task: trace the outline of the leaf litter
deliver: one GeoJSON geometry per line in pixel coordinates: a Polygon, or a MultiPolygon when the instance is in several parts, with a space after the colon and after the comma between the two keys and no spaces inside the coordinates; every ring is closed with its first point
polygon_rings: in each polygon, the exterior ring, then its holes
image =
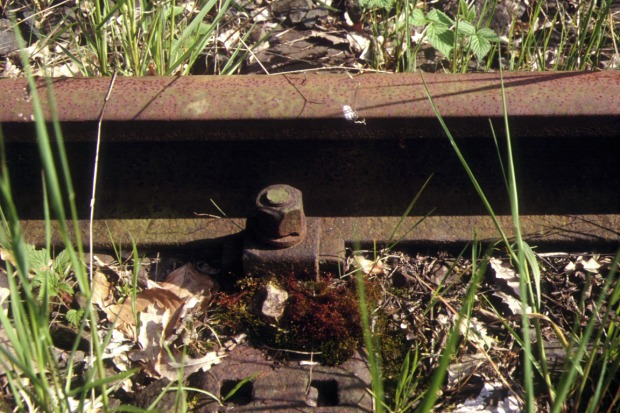
{"type": "MultiPolygon", "coordinates": [[[[419,352],[421,377],[429,377],[438,362],[438,357],[451,330],[458,327],[462,341],[448,370],[448,378],[438,405],[439,410],[452,406],[458,412],[481,411],[521,411],[519,375],[520,356],[515,350],[519,346],[506,328],[518,330],[521,308],[513,282],[518,275],[507,258],[492,258],[480,292],[475,298],[470,316],[456,326],[456,315],[463,304],[467,283],[471,276],[471,260],[445,252],[412,255],[394,251],[362,252],[349,254],[349,272],[340,280],[336,278],[333,282],[340,285],[357,269],[369,280],[370,296],[374,301],[373,324],[382,336],[385,383],[394,383],[405,351],[419,352]]],[[[223,331],[212,314],[220,309],[212,307],[214,295],[227,295],[231,291],[219,291],[218,281],[225,280],[217,268],[205,263],[188,263],[178,266],[163,277],[152,276],[141,280],[141,287],[131,290],[122,287],[135,275],[127,266],[95,259],[97,266],[92,279],[93,302],[100,310],[101,341],[111,329],[111,340],[104,350],[103,358],[111,361],[116,371],[128,371],[138,365],[147,381],[166,379],[173,381],[199,371],[206,371],[223,360],[227,352],[246,339],[246,330],[223,331]]],[[[556,342],[560,349],[573,332],[576,315],[574,305],[582,295],[586,298],[580,311],[585,316],[591,316],[599,286],[611,263],[609,255],[555,253],[538,255],[543,273],[544,314],[536,315],[542,320],[544,337],[551,349],[556,342]]],[[[121,384],[128,394],[140,388],[140,380],[133,378],[121,384]]],[[[562,364],[562,352],[549,353],[562,364]]],[[[6,286],[0,283],[0,296],[7,296],[6,286]]],[[[4,260],[11,260],[10,254],[2,250],[4,260]]],[[[0,280],[7,278],[6,270],[1,269],[0,280]]],[[[261,346],[254,336],[252,344],[261,346]]]]}
{"type": "Polygon", "coordinates": [[[213,365],[219,363],[221,356],[217,351],[210,351],[200,357],[193,358],[185,355],[175,344],[179,340],[187,342],[195,332],[191,331],[191,321],[198,312],[204,312],[213,294],[218,288],[217,283],[209,276],[198,271],[190,264],[185,264],[169,274],[163,282],[148,281],[147,288],[136,293],[135,298],[127,297],[123,302],[118,302],[112,298],[111,285],[101,271],[96,271],[93,280],[93,302],[106,314],[108,321],[112,322],[115,329],[123,334],[122,339],[134,342],[139,348],[129,351],[129,359],[142,365],[149,375],[159,378],[177,379],[181,368],[185,377],[201,369],[207,370],[213,365]]]}

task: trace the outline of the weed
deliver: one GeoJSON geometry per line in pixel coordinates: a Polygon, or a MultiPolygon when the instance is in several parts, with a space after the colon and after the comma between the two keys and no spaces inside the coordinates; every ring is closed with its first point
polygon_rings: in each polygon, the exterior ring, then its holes
{"type": "MultiPolygon", "coordinates": [[[[446,126],[434,103],[430,92],[425,84],[427,95],[438,119],[479,196],[483,202],[495,224],[504,246],[517,270],[521,302],[521,333],[520,337],[513,331],[516,340],[522,347],[524,355],[522,380],[525,391],[525,406],[527,411],[535,411],[535,401],[539,393],[534,384],[534,375],[541,377],[553,412],[559,412],[566,408],[567,397],[571,394],[577,395],[577,401],[583,397],[586,384],[590,379],[598,383],[592,399],[588,405],[590,411],[597,411],[596,403],[614,380],[608,375],[591,377],[592,371],[589,367],[602,357],[595,351],[587,352],[591,342],[597,347],[600,341],[617,340],[617,320],[612,321],[609,310],[619,312],[617,299],[620,288],[614,281],[620,253],[616,257],[604,282],[601,293],[594,305],[595,313],[607,306],[611,307],[604,315],[590,317],[583,332],[576,325],[574,329],[573,342],[566,348],[569,352],[574,348],[578,349],[568,362],[570,368],[562,376],[559,382],[553,382],[545,355],[544,341],[540,324],[542,307],[541,271],[539,262],[531,247],[524,241],[521,231],[518,194],[505,93],[502,80],[502,97],[506,139],[506,160],[501,163],[506,166],[504,173],[512,214],[514,239],[510,240],[498,220],[491,206],[458,146],[457,142],[446,126]],[[534,333],[538,357],[533,353],[530,330],[534,333]],[[583,372],[583,368],[588,368],[580,380],[575,380],[579,371],[583,372]],[[605,326],[594,333],[595,325],[605,326]],[[605,329],[613,335],[604,337],[605,329]]],[[[603,351],[602,359],[611,365],[614,372],[620,364],[616,350],[603,351]]],[[[429,403],[425,405],[429,409],[433,406],[429,403]]],[[[580,319],[580,323],[586,320],[580,319]]]]}
{"type": "Polygon", "coordinates": [[[371,64],[375,69],[395,68],[396,71],[414,71],[416,67],[416,56],[424,40],[428,41],[432,47],[452,61],[452,72],[468,69],[470,60],[475,57],[479,63],[491,52],[493,45],[500,39],[494,31],[480,24],[482,19],[478,18],[474,6],[462,0],[459,5],[459,12],[454,20],[444,12],[434,8],[426,13],[419,7],[417,2],[409,2],[378,0],[364,0],[360,3],[370,22],[375,41],[375,50],[371,64]]]}

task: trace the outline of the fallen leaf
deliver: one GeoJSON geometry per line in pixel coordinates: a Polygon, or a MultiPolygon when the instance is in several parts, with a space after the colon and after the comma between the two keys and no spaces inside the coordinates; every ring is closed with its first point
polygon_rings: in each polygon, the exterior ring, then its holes
{"type": "Polygon", "coordinates": [[[181,299],[185,299],[194,296],[202,296],[203,299],[210,300],[212,291],[217,290],[217,283],[210,277],[197,271],[191,264],[186,264],[181,267],[171,272],[162,283],[159,284],[160,288],[165,289],[175,294],[181,299]]]}
{"type": "Polygon", "coordinates": [[[359,269],[366,275],[372,274],[373,275],[380,275],[384,274],[384,266],[382,261],[375,261],[369,260],[364,257],[360,255],[354,255],[354,262],[355,268],[359,269]]]}
{"type": "MultiPolygon", "coordinates": [[[[492,295],[497,297],[507,306],[509,311],[510,311],[511,315],[520,315],[523,313],[522,309],[521,302],[512,296],[501,291],[494,291],[492,295]]],[[[528,314],[530,311],[529,306],[528,308],[528,314]]]]}
{"type": "Polygon", "coordinates": [[[7,300],[10,296],[9,282],[7,273],[4,269],[0,268],[0,302],[2,309],[6,314],[8,310],[8,304],[7,300]]]}
{"type": "Polygon", "coordinates": [[[370,41],[363,35],[353,32],[349,32],[351,33],[347,33],[346,38],[349,44],[349,46],[354,53],[358,53],[361,55],[367,53],[370,47],[370,41]]]}
{"type": "Polygon", "coordinates": [[[519,276],[512,267],[508,263],[504,263],[501,259],[491,258],[489,261],[492,268],[495,272],[496,281],[498,281],[504,286],[508,287],[510,293],[514,294],[517,298],[521,296],[520,287],[519,276]]]}
{"type": "Polygon", "coordinates": [[[592,273],[599,273],[599,269],[601,265],[595,257],[591,257],[586,260],[583,256],[579,256],[574,262],[570,262],[566,265],[565,270],[567,272],[572,272],[576,270],[578,265],[581,265],[585,271],[592,273]]]}
{"type": "Polygon", "coordinates": [[[95,271],[92,277],[91,285],[92,293],[92,303],[98,305],[101,309],[105,311],[105,308],[112,304],[114,299],[110,291],[110,285],[105,274],[99,271],[95,271]]]}
{"type": "Polygon", "coordinates": [[[464,317],[460,323],[459,329],[462,335],[469,341],[475,344],[482,349],[489,350],[496,341],[496,339],[488,335],[486,327],[475,317],[473,317],[468,320],[464,317]]]}
{"type": "Polygon", "coordinates": [[[164,282],[158,283],[149,280],[147,284],[148,288],[136,294],[134,302],[130,297],[121,304],[108,304],[109,292],[109,285],[103,274],[93,276],[94,285],[97,286],[96,301],[105,311],[109,321],[116,323],[116,329],[124,334],[129,339],[138,344],[140,348],[129,353],[129,359],[142,364],[147,374],[157,377],[167,377],[172,380],[178,377],[178,371],[181,367],[187,375],[201,368],[206,369],[220,360],[216,355],[210,354],[199,359],[184,358],[182,363],[180,356],[174,360],[170,359],[169,353],[181,352],[174,347],[178,340],[186,331],[186,320],[190,320],[201,307],[210,300],[213,291],[218,289],[217,283],[210,277],[198,271],[189,263],[170,273],[164,282]]]}
{"type": "Polygon", "coordinates": [[[325,32],[314,30],[310,30],[310,37],[314,38],[318,38],[326,40],[335,46],[342,44],[346,45],[349,44],[349,40],[343,36],[339,36],[335,35],[325,32]]]}
{"type": "Polygon", "coordinates": [[[7,262],[8,262],[13,266],[17,265],[16,264],[16,263],[11,252],[5,249],[0,247],[0,260],[7,262]]]}

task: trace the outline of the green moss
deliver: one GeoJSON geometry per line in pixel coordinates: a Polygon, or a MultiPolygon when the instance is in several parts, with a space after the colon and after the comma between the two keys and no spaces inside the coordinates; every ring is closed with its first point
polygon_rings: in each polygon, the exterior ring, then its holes
{"type": "Polygon", "coordinates": [[[356,296],[352,289],[345,285],[334,286],[329,277],[319,281],[307,281],[303,282],[292,276],[286,276],[278,280],[266,278],[250,277],[238,280],[236,292],[231,294],[221,294],[216,299],[216,306],[222,310],[220,325],[229,333],[238,332],[242,330],[248,331],[253,340],[276,349],[322,353],[314,357],[329,365],[337,365],[347,360],[358,346],[361,335],[359,311],[356,296]],[[261,305],[260,301],[262,288],[269,282],[274,282],[287,290],[289,296],[286,309],[277,325],[271,323],[257,315],[261,305]]]}

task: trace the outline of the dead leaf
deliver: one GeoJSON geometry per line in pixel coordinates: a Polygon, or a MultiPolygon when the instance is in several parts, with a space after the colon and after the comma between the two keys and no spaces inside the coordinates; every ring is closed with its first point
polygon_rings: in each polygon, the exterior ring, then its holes
{"type": "Polygon", "coordinates": [[[599,269],[601,266],[597,259],[600,257],[593,256],[586,260],[583,256],[579,256],[575,262],[570,262],[566,265],[565,270],[567,272],[572,272],[576,270],[580,265],[586,271],[594,274],[599,273],[599,269]]]}
{"type": "Polygon", "coordinates": [[[4,269],[0,268],[0,304],[2,307],[2,309],[6,314],[8,310],[8,304],[7,300],[10,296],[9,282],[7,273],[4,269]]]}
{"type": "Polygon", "coordinates": [[[495,272],[496,281],[499,281],[500,284],[507,287],[510,293],[517,297],[521,297],[519,277],[515,270],[511,267],[509,263],[505,263],[501,259],[491,258],[489,261],[492,268],[495,272]]]}
{"type": "MultiPolygon", "coordinates": [[[[512,296],[501,291],[493,291],[492,295],[497,297],[507,306],[509,311],[510,311],[511,315],[519,315],[523,314],[521,302],[512,296]]],[[[530,311],[528,306],[528,308],[528,314],[530,311]]]]}
{"type": "Polygon", "coordinates": [[[496,341],[496,339],[488,335],[486,327],[475,316],[469,319],[463,318],[460,323],[459,328],[462,335],[469,341],[473,343],[482,349],[489,350],[496,341]]]}
{"type": "Polygon", "coordinates": [[[0,260],[7,262],[9,262],[12,266],[16,266],[16,263],[13,256],[11,252],[5,249],[0,247],[0,260]]]}
{"type": "Polygon", "coordinates": [[[217,283],[210,277],[197,271],[190,263],[185,265],[171,272],[159,286],[174,293],[181,299],[187,299],[187,298],[200,295],[208,301],[211,297],[211,293],[217,290],[217,283]]]}
{"type": "Polygon", "coordinates": [[[179,368],[183,368],[185,373],[190,374],[200,368],[207,369],[219,360],[215,355],[208,355],[201,359],[193,359],[185,358],[181,367],[180,361],[171,360],[168,353],[178,351],[173,347],[177,339],[185,330],[185,320],[192,318],[198,309],[210,300],[213,291],[218,289],[217,283],[210,277],[198,271],[189,263],[170,273],[162,284],[151,281],[147,283],[149,288],[138,293],[135,298],[135,305],[131,298],[120,304],[108,304],[110,286],[103,274],[93,276],[94,287],[97,286],[96,301],[106,313],[109,321],[116,323],[116,328],[128,338],[138,344],[141,349],[130,352],[129,358],[142,364],[149,375],[176,379],[179,368]],[[139,315],[139,326],[135,316],[139,315]]]}
{"type": "Polygon", "coordinates": [[[384,274],[384,266],[382,261],[373,261],[367,259],[361,255],[355,255],[353,259],[354,259],[354,264],[356,268],[360,270],[366,275],[380,275],[384,274]]]}
{"type": "Polygon", "coordinates": [[[335,35],[325,32],[314,30],[310,30],[310,37],[314,38],[318,38],[326,40],[335,46],[342,44],[346,45],[350,44],[348,39],[344,37],[335,35]]]}
{"type": "Polygon", "coordinates": [[[368,52],[370,45],[370,41],[363,35],[355,32],[351,32],[346,34],[346,39],[349,44],[349,46],[353,52],[362,55],[368,52]]]}
{"type": "Polygon", "coordinates": [[[105,274],[99,271],[95,271],[92,277],[91,285],[92,293],[92,302],[97,305],[103,310],[112,303],[114,299],[110,292],[110,285],[105,274]]]}

